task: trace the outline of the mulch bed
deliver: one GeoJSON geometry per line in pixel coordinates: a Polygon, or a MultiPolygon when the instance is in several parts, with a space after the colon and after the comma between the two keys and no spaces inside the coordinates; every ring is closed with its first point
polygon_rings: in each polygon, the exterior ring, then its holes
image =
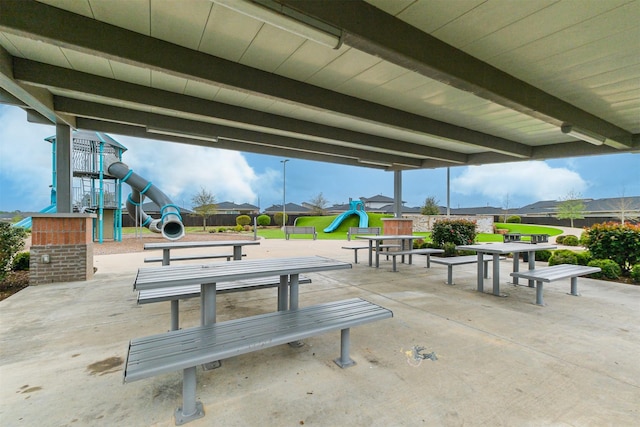
{"type": "Polygon", "coordinates": [[[27,287],[29,283],[29,271],[13,271],[8,273],[4,280],[0,281],[0,301],[27,287]]]}

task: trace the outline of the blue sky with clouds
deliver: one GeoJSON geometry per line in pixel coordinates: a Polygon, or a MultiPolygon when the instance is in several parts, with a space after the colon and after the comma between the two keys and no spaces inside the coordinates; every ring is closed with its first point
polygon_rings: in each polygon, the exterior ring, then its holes
{"type": "MultiPolygon", "coordinates": [[[[451,207],[493,206],[515,208],[541,200],[561,199],[571,193],[587,198],[640,196],[640,154],[615,155],[451,168],[451,207]]],[[[113,138],[128,148],[122,160],[138,174],[153,182],[178,205],[191,207],[191,199],[202,187],[213,193],[218,201],[255,204],[264,209],[274,204],[281,204],[283,196],[283,158],[139,139],[111,134],[113,138]]],[[[49,204],[52,169],[51,146],[44,138],[55,134],[55,127],[28,123],[25,112],[19,108],[0,105],[0,211],[38,211],[49,204]]],[[[370,197],[380,193],[393,197],[393,172],[292,159],[286,165],[286,201],[300,204],[322,194],[330,204],[347,203],[349,198],[370,197]]],[[[427,197],[435,197],[442,206],[446,205],[446,169],[403,171],[403,199],[408,206],[421,206],[427,197]]]]}

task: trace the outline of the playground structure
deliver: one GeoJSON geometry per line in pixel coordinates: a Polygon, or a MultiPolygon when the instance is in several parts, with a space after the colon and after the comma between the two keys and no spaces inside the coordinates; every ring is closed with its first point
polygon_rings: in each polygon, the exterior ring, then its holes
{"type": "Polygon", "coordinates": [[[359,215],[359,227],[364,228],[368,227],[368,216],[364,209],[364,203],[360,200],[351,200],[349,204],[350,204],[350,209],[337,216],[328,227],[323,230],[326,233],[330,233],[336,230],[344,220],[348,217],[352,215],[359,215]]]}
{"type": "MultiPolygon", "coordinates": [[[[72,135],[73,205],[74,212],[87,213],[97,213],[93,229],[93,238],[100,243],[105,239],[122,240],[122,183],[128,183],[133,190],[127,200],[127,210],[137,225],[146,227],[155,232],[162,233],[164,237],[170,240],[176,240],[184,236],[184,229],[178,208],[159,190],[148,181],[133,172],[122,161],[122,154],[128,149],[108,135],[100,132],[74,131],[72,135]],[[145,195],[161,207],[162,217],[155,221],[142,210],[142,203],[145,195]]],[[[56,137],[52,136],[44,139],[52,144],[52,169],[51,204],[40,211],[40,213],[56,213],[56,145],[56,137]]],[[[28,217],[14,225],[30,229],[32,219],[28,217]]]]}

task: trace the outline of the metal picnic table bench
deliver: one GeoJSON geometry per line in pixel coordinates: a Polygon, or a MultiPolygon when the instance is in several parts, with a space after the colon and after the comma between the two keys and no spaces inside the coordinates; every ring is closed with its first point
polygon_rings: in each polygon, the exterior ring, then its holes
{"type": "Polygon", "coordinates": [[[334,330],[341,330],[341,351],[336,363],[343,368],[354,365],[350,357],[350,327],[392,317],[392,311],[358,298],[321,304],[299,309],[298,304],[298,286],[300,274],[304,273],[345,269],[352,268],[350,263],[315,256],[309,257],[239,261],[215,264],[168,266],[139,269],[134,286],[140,290],[165,288],[201,284],[201,326],[131,340],[124,371],[124,383],[178,370],[183,370],[183,405],[175,411],[176,424],[182,424],[204,416],[202,404],[196,401],[196,367],[234,356],[285,343],[295,343],[302,339],[334,330]],[[280,285],[278,289],[278,311],[276,312],[216,323],[216,287],[219,283],[273,276],[280,276],[280,285]]]}

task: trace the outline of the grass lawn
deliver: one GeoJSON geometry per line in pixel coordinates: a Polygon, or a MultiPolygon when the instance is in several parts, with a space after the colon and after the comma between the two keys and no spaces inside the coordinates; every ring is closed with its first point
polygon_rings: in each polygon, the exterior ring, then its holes
{"type": "MultiPolygon", "coordinates": [[[[302,226],[315,226],[317,231],[319,240],[346,240],[346,233],[350,227],[357,227],[359,219],[356,215],[352,215],[343,221],[341,225],[333,233],[324,233],[324,229],[329,226],[336,216],[320,216],[300,217],[295,225],[302,226]]],[[[563,234],[561,230],[556,228],[535,225],[504,223],[495,223],[496,228],[501,229],[506,229],[512,233],[535,234],[548,234],[552,236],[563,234]]],[[[268,239],[284,239],[284,232],[278,227],[258,228],[258,236],[268,239]]],[[[479,233],[476,238],[476,242],[480,243],[493,242],[503,242],[503,237],[499,234],[479,233]]],[[[382,227],[382,218],[388,218],[393,216],[391,215],[369,213],[369,227],[382,227]]],[[[204,233],[202,226],[196,227],[185,227],[185,233],[204,233]]],[[[431,233],[427,232],[416,232],[415,235],[429,241],[431,233]]],[[[303,239],[312,240],[312,235],[293,235],[291,239],[303,239]]],[[[134,234],[137,230],[132,227],[127,227],[123,229],[123,234],[134,234]]],[[[208,226],[206,231],[216,230],[221,227],[215,226],[208,226]]],[[[148,229],[143,228],[141,233],[146,234],[152,233],[148,229]]],[[[523,240],[527,240],[526,236],[523,240]]]]}

